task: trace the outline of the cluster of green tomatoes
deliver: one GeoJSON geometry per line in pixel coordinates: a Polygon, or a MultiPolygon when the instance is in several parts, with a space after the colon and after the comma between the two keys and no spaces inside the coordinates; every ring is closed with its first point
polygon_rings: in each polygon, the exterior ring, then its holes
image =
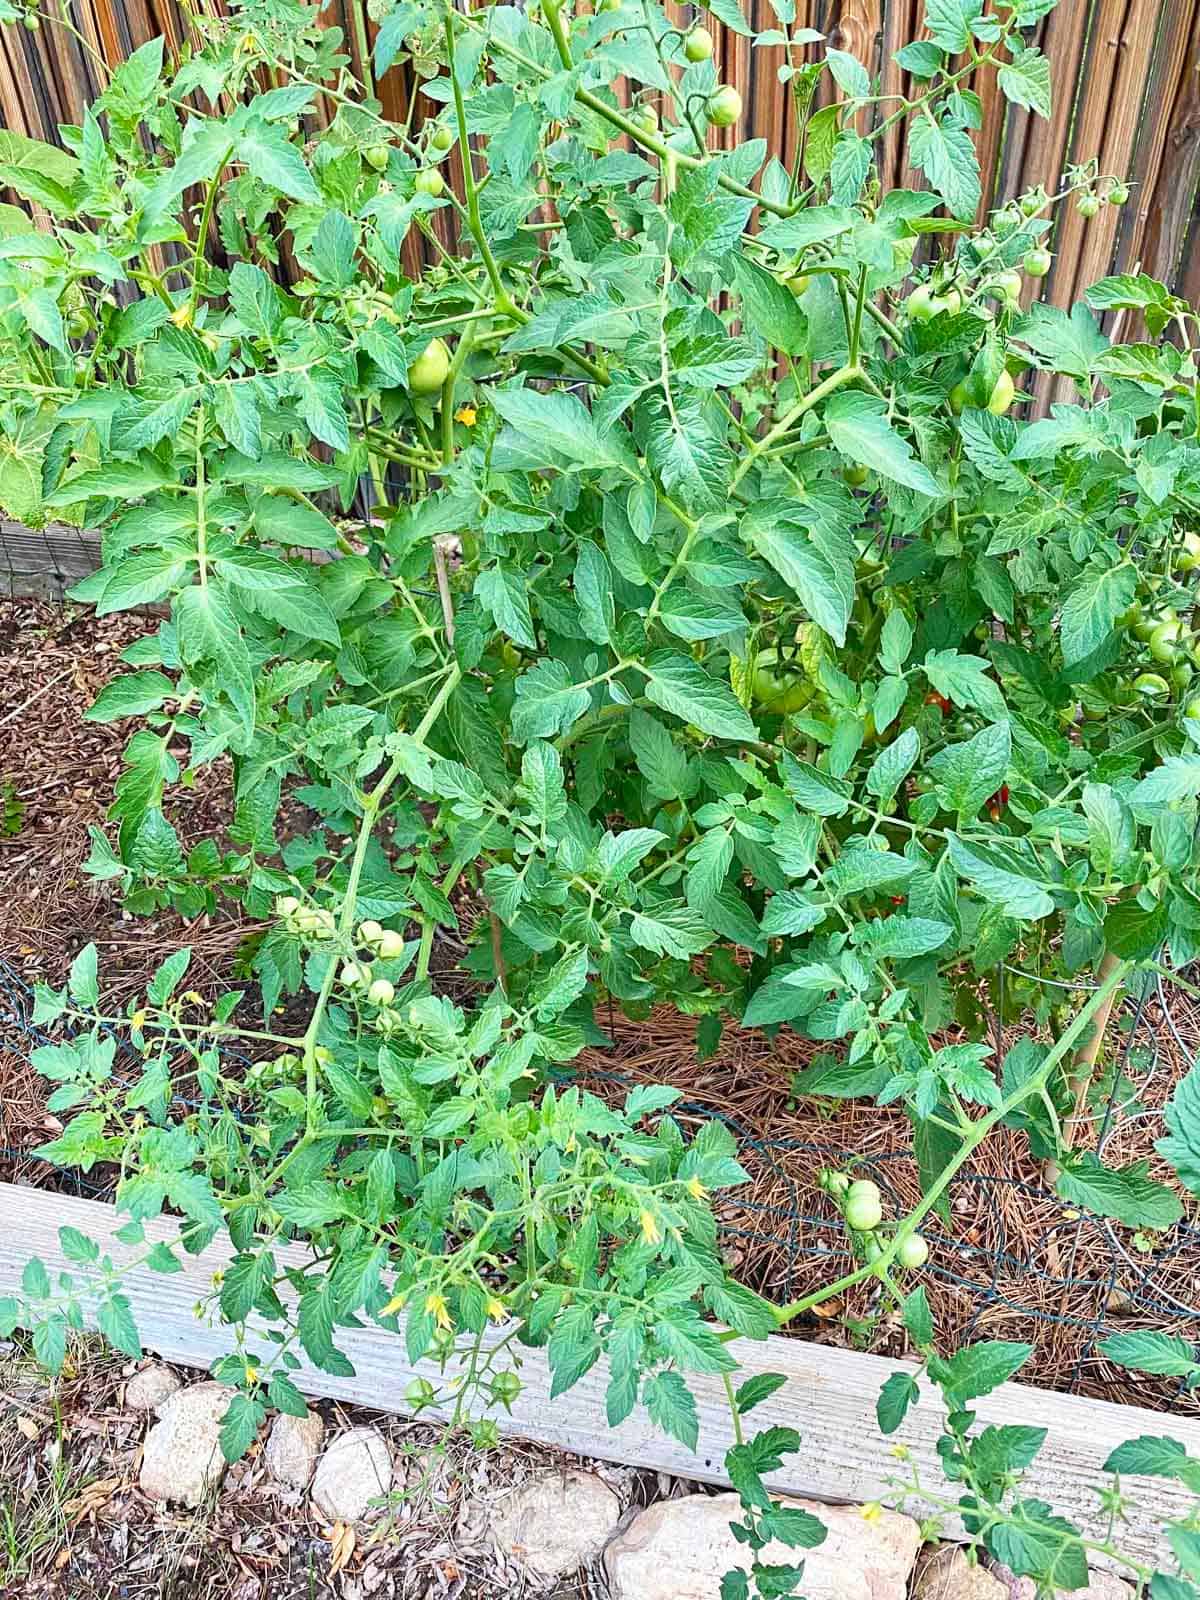
{"type": "MultiPolygon", "coordinates": [[[[884,1218],[881,1192],[877,1184],[868,1179],[853,1179],[845,1172],[823,1167],[818,1174],[818,1184],[838,1204],[848,1229],[856,1236],[866,1260],[872,1263],[882,1255],[884,1246],[877,1235],[884,1218]]],[[[921,1234],[914,1232],[903,1239],[898,1248],[896,1259],[901,1267],[911,1270],[918,1270],[928,1262],[929,1246],[921,1234]]]]}
{"type": "MultiPolygon", "coordinates": [[[[1193,685],[1194,667],[1200,666],[1200,641],[1170,605],[1148,609],[1136,598],[1117,621],[1147,646],[1150,656],[1164,668],[1164,673],[1151,670],[1140,673],[1134,678],[1132,687],[1143,700],[1165,700],[1174,690],[1183,695],[1193,685]]],[[[1177,574],[1188,574],[1200,568],[1200,534],[1189,530],[1182,534],[1179,548],[1174,557],[1174,569],[1177,574]]],[[[1200,719],[1200,691],[1187,696],[1182,707],[1185,717],[1200,719]]]]}

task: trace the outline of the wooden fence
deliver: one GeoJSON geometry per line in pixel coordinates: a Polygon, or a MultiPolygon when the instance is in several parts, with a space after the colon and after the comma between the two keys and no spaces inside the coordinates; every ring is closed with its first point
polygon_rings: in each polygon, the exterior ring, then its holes
{"type": "MultiPolygon", "coordinates": [[[[1097,276],[1138,267],[1170,283],[1194,302],[1200,298],[1200,255],[1192,248],[1197,235],[1196,195],[1200,176],[1200,0],[1063,0],[1034,33],[1053,65],[1054,110],[1048,122],[1005,104],[988,69],[972,85],[982,97],[985,118],[978,139],[985,177],[985,206],[1038,182],[1053,184],[1066,164],[1097,157],[1103,170],[1126,175],[1134,195],[1123,210],[1105,209],[1088,223],[1071,210],[1061,218],[1052,242],[1057,258],[1045,292],[1053,302],[1069,306],[1097,276]]],[[[0,125],[51,140],[59,123],[75,123],[102,85],[102,67],[68,33],[47,23],[36,34],[19,27],[0,28],[0,125]]],[[[880,73],[884,93],[904,89],[904,76],[891,60],[894,50],[919,34],[923,0],[799,0],[800,19],[880,73]]],[[[747,110],[739,128],[721,133],[724,142],[759,134],[787,161],[796,145],[791,100],[776,78],[783,51],[776,47],[760,49],[711,18],[722,74],[741,89],[747,110]]],[[[174,46],[187,37],[188,21],[176,0],[69,0],[76,25],[97,56],[112,64],[160,32],[174,46]]],[[[375,29],[365,18],[365,0],[336,0],[324,14],[343,29],[356,61],[360,40],[375,29]]],[[[403,117],[413,86],[407,67],[396,67],[377,86],[387,114],[403,117]]],[[[888,183],[920,181],[906,168],[900,138],[891,134],[883,153],[888,183]]],[[[756,28],[774,25],[767,0],[745,0],[745,9],[756,28]]],[[[222,0],[194,0],[198,10],[219,6],[222,0]]]]}

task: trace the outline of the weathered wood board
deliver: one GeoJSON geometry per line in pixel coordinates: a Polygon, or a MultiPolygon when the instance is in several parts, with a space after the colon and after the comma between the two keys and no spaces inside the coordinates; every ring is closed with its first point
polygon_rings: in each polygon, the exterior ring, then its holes
{"type": "MultiPolygon", "coordinates": [[[[758,1427],[778,1424],[798,1428],[804,1446],[770,1482],[776,1491],[828,1501],[896,1501],[891,1484],[900,1469],[890,1450],[897,1440],[910,1447],[925,1484],[942,1485],[935,1448],[941,1413],[928,1394],[892,1441],[880,1436],[873,1411],[882,1382],[905,1363],[776,1336],[761,1344],[740,1340],[731,1347],[743,1366],[739,1381],[756,1372],[781,1372],[789,1382],[752,1414],[758,1427]]],[[[520,1373],[524,1386],[510,1413],[496,1412],[499,1431],[589,1455],[724,1484],[723,1459],[733,1437],[721,1378],[692,1375],[702,1425],[696,1454],[636,1417],[612,1430],[605,1420],[606,1369],[601,1363],[565,1396],[550,1402],[548,1368],[540,1352],[524,1351],[520,1373]]],[[[1114,1446],[1138,1434],[1169,1435],[1200,1456],[1200,1422],[1009,1383],[977,1404],[984,1422],[1044,1425],[1050,1436],[1025,1487],[1086,1528],[1102,1531],[1095,1490],[1101,1465],[1114,1446]]],[[[216,1244],[197,1257],[183,1256],[185,1271],[166,1276],[138,1268],[128,1275],[127,1288],[145,1346],[167,1359],[202,1369],[230,1348],[230,1337],[214,1317],[199,1319],[195,1312],[228,1254],[216,1244]]],[[[51,1271],[82,1272],[62,1256],[57,1231],[66,1223],[93,1237],[120,1264],[145,1253],[112,1237],[121,1220],[108,1204],[10,1185],[0,1185],[0,1296],[17,1290],[25,1261],[38,1254],[51,1271]]],[[[401,1342],[383,1329],[340,1330],[339,1343],[356,1368],[354,1377],[333,1377],[305,1364],[294,1379],[309,1396],[341,1400],[400,1415],[409,1411],[404,1392],[415,1376],[438,1377],[435,1367],[408,1362],[401,1342]]],[[[1142,1559],[1168,1559],[1159,1531],[1163,1521],[1190,1506],[1190,1495],[1166,1480],[1127,1480],[1136,1508],[1121,1535],[1121,1546],[1142,1559]]],[[[145,1226],[149,1239],[174,1239],[175,1225],[166,1219],[145,1226]]],[[[280,1261],[305,1262],[305,1250],[291,1246],[278,1252],[280,1261]]]]}

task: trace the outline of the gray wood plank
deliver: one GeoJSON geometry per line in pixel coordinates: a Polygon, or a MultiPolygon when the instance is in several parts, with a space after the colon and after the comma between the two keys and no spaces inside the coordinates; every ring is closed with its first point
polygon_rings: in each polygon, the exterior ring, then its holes
{"type": "MultiPolygon", "coordinates": [[[[893,1484],[899,1469],[890,1447],[898,1441],[910,1447],[925,1483],[942,1492],[936,1450],[940,1412],[928,1394],[892,1441],[880,1436],[873,1410],[882,1382],[906,1363],[776,1336],[761,1344],[740,1340],[730,1347],[743,1365],[739,1380],[759,1371],[784,1373],[789,1382],[752,1414],[756,1426],[790,1425],[802,1434],[802,1450],[771,1480],[774,1490],[831,1502],[878,1500],[895,1504],[893,1484]]],[[[692,1375],[702,1423],[696,1454],[636,1417],[614,1430],[606,1424],[604,1402],[607,1374],[602,1362],[565,1396],[550,1401],[548,1367],[539,1351],[520,1351],[522,1394],[495,1418],[499,1431],[581,1453],[726,1485],[722,1459],[733,1438],[721,1379],[692,1375]]],[[[982,1421],[1044,1425],[1049,1437],[1025,1488],[1099,1537],[1103,1534],[1095,1493],[1102,1462],[1116,1445],[1139,1434],[1169,1435],[1200,1456],[1200,1422],[1011,1383],[977,1403],[982,1421]]],[[[128,1274],[127,1287],[145,1347],[174,1362],[204,1368],[230,1348],[232,1340],[212,1310],[198,1318],[196,1306],[213,1295],[213,1277],[229,1254],[216,1243],[198,1257],[183,1256],[185,1271],[167,1277],[137,1267],[128,1274]]],[[[83,1272],[65,1260],[58,1243],[59,1226],[70,1224],[97,1240],[118,1264],[137,1258],[145,1249],[123,1245],[112,1236],[121,1219],[107,1204],[12,1185],[0,1185],[0,1295],[15,1291],[28,1256],[39,1255],[51,1271],[83,1272]]],[[[400,1341],[384,1329],[339,1330],[339,1343],[356,1368],[354,1377],[336,1378],[306,1364],[294,1379],[309,1396],[352,1402],[397,1415],[409,1414],[404,1391],[415,1376],[439,1376],[431,1363],[409,1364],[400,1341]]],[[[1128,1480],[1136,1506],[1119,1542],[1139,1559],[1167,1560],[1160,1524],[1190,1507],[1191,1496],[1166,1480],[1128,1480]]],[[[168,1218],[146,1225],[147,1238],[172,1240],[177,1228],[168,1218]]],[[[281,1264],[307,1261],[305,1249],[291,1245],[277,1251],[281,1264]]]]}

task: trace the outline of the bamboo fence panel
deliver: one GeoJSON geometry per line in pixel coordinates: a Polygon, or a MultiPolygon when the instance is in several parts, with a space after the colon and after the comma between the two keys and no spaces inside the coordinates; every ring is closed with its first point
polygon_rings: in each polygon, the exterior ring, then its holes
{"type": "MultiPolygon", "coordinates": [[[[982,103],[982,125],[976,136],[984,176],[982,210],[1040,182],[1053,187],[1066,164],[1097,156],[1103,170],[1127,175],[1133,187],[1132,201],[1120,211],[1105,207],[1089,224],[1069,209],[1059,219],[1052,239],[1056,265],[1038,292],[1064,307],[1078,299],[1088,284],[1109,271],[1143,269],[1195,299],[1200,295],[1200,261],[1191,246],[1197,232],[1197,192],[1200,181],[1200,0],[1063,0],[1031,35],[1051,56],[1055,104],[1048,122],[1007,104],[997,89],[994,70],[984,68],[969,81],[982,103]]],[[[78,124],[84,107],[101,88],[105,70],[157,33],[176,46],[188,36],[189,19],[176,0],[71,0],[71,14],[87,46],[49,23],[34,34],[18,26],[0,29],[0,126],[54,140],[60,124],[78,124]]],[[[720,148],[759,135],[788,163],[797,149],[798,131],[790,93],[777,77],[784,53],[777,45],[761,49],[695,7],[674,5],[672,18],[681,23],[702,15],[716,38],[719,71],[742,92],[746,110],[739,126],[713,135],[720,148]]],[[[882,93],[896,95],[911,87],[891,59],[896,47],[920,33],[921,0],[800,0],[798,23],[825,32],[830,43],[855,55],[880,77],[882,93]]],[[[428,108],[407,64],[392,69],[375,88],[387,116],[402,121],[411,114],[417,128],[428,108]]],[[[343,30],[347,50],[361,74],[361,41],[375,34],[362,0],[334,0],[322,14],[343,30]]],[[[906,160],[900,129],[884,135],[881,158],[885,184],[921,184],[906,160]]],[[[768,0],[745,0],[745,11],[755,29],[776,25],[768,0]]],[[[460,184],[462,153],[454,152],[447,173],[460,184]]],[[[430,246],[410,239],[410,268],[430,246]]],[[[200,13],[216,14],[224,0],[198,0],[200,13]]],[[[436,218],[443,243],[451,243],[446,212],[436,218]]],[[[809,45],[802,54],[814,60],[821,47],[809,45]]]]}

